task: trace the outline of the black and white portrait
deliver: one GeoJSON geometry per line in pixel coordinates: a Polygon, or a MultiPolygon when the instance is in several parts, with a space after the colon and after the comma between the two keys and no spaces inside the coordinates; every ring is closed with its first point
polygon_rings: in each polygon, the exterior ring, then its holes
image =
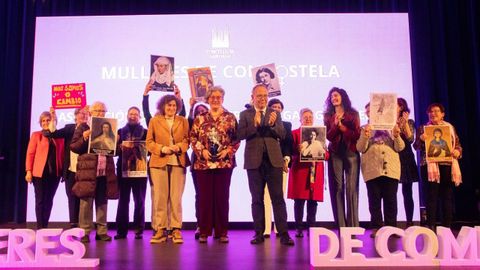
{"type": "Polygon", "coordinates": [[[267,88],[269,97],[277,96],[281,95],[279,78],[274,63],[253,68],[252,71],[252,76],[254,80],[254,84],[263,84],[267,88]]]}
{"type": "Polygon", "coordinates": [[[323,126],[313,126],[311,127],[301,127],[302,142],[300,146],[300,162],[308,162],[325,160],[326,150],[326,128],[323,126]]]}

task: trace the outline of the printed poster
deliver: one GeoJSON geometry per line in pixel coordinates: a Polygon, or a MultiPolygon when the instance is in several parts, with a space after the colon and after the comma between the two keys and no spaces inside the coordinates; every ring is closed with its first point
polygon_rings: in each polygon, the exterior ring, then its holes
{"type": "Polygon", "coordinates": [[[91,126],[90,124],[91,132],[90,138],[89,140],[88,153],[94,154],[109,155],[114,156],[116,151],[117,131],[117,119],[112,118],[92,117],[91,120],[91,126]]]}
{"type": "Polygon", "coordinates": [[[424,127],[424,133],[426,136],[425,143],[426,157],[427,161],[434,162],[452,162],[452,157],[453,145],[450,131],[450,127],[447,125],[431,125],[424,127]]]}
{"type": "Polygon", "coordinates": [[[369,123],[372,127],[373,130],[392,130],[396,124],[397,120],[397,94],[393,93],[370,93],[370,110],[369,123]]]}
{"type": "Polygon", "coordinates": [[[174,92],[174,57],[151,55],[151,76],[150,80],[153,84],[152,85],[152,90],[155,91],[174,92]]]}
{"type": "Polygon", "coordinates": [[[190,84],[191,93],[193,98],[197,101],[205,102],[205,95],[208,89],[213,86],[213,79],[210,67],[202,67],[200,68],[192,68],[187,70],[190,84]]]}
{"type": "Polygon", "coordinates": [[[258,67],[252,68],[252,77],[255,85],[258,84],[263,84],[267,88],[269,97],[272,97],[281,95],[280,84],[279,78],[274,63],[270,64],[264,65],[258,67]]]}
{"type": "Polygon", "coordinates": [[[147,158],[146,141],[123,141],[122,144],[122,177],[128,178],[147,177],[147,158]]]}
{"type": "Polygon", "coordinates": [[[300,156],[300,162],[310,162],[321,161],[325,160],[326,152],[326,126],[312,126],[306,127],[302,126],[300,129],[301,133],[300,156]]]}

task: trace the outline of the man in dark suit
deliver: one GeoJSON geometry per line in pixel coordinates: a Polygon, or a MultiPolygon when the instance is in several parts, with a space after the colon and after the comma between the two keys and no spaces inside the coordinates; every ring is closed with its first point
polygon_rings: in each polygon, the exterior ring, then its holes
{"type": "Polygon", "coordinates": [[[283,195],[282,184],[282,173],[284,162],[279,141],[285,138],[285,131],[280,114],[267,107],[268,95],[268,91],[264,85],[259,84],[254,87],[252,91],[252,95],[253,107],[241,112],[237,135],[239,140],[246,139],[245,154],[245,162],[244,167],[247,171],[249,186],[252,198],[252,213],[254,224],[255,235],[250,244],[259,244],[265,241],[263,235],[265,228],[264,193],[265,185],[267,185],[271,198],[273,209],[275,222],[282,244],[287,245],[295,245],[288,233],[286,205],[283,195]]]}

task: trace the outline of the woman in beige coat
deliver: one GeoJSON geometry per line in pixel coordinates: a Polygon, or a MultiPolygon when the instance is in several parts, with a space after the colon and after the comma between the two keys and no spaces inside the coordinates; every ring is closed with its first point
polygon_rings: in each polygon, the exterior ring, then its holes
{"type": "Polygon", "coordinates": [[[188,121],[183,117],[177,115],[181,108],[181,103],[174,95],[166,95],[161,98],[157,106],[158,111],[155,117],[150,120],[146,141],[146,146],[151,155],[149,166],[153,185],[153,195],[152,202],[154,210],[152,221],[152,226],[157,233],[151,239],[150,243],[161,243],[167,240],[166,228],[172,228],[172,239],[174,243],[183,243],[183,239],[181,234],[182,220],[182,199],[185,183],[186,168],[189,164],[189,160],[187,155],[189,128],[188,121]]]}

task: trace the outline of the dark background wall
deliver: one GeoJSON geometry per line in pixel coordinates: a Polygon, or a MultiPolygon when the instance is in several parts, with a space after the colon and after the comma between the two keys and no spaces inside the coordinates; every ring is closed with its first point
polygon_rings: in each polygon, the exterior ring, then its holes
{"type": "Polygon", "coordinates": [[[408,12],[410,27],[413,83],[417,123],[424,123],[428,119],[425,113],[427,105],[433,102],[442,102],[446,108],[446,120],[451,122],[456,127],[464,149],[461,165],[464,183],[455,190],[456,211],[455,216],[457,221],[462,221],[479,223],[480,184],[474,168],[476,160],[475,155],[480,152],[479,134],[480,96],[480,1],[472,0],[411,0],[407,1],[393,0],[386,1],[374,0],[299,0],[295,1],[269,0],[251,2],[242,0],[230,1],[211,0],[203,1],[110,0],[5,0],[0,3],[0,114],[0,189],[0,223],[9,222],[24,222],[26,214],[26,183],[24,179],[24,160],[30,132],[29,128],[30,118],[35,22],[37,16],[123,15],[144,14],[217,13],[309,13],[408,12]]]}

